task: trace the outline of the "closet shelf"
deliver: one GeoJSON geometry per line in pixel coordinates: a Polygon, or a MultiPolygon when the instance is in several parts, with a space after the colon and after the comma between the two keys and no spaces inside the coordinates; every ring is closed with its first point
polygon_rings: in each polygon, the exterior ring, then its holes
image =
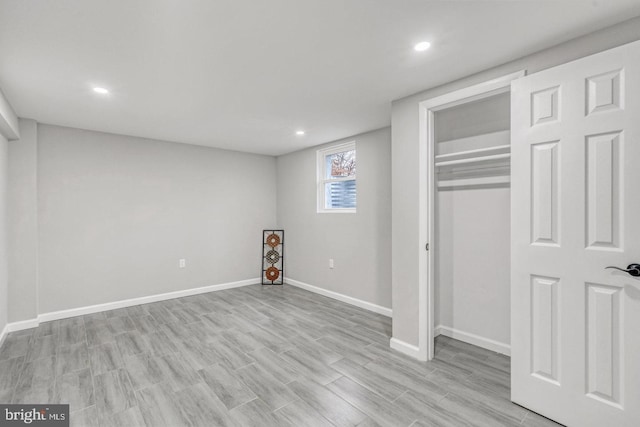
{"type": "Polygon", "coordinates": [[[462,151],[446,154],[436,155],[435,157],[436,161],[441,160],[449,160],[454,159],[460,157],[472,157],[480,155],[491,154],[497,154],[506,153],[510,152],[510,144],[506,144],[504,145],[500,145],[477,149],[462,151]]]}
{"type": "Polygon", "coordinates": [[[504,154],[499,154],[480,156],[468,157],[454,160],[442,161],[436,161],[434,166],[439,167],[452,166],[461,164],[478,163],[497,160],[510,158],[510,153],[502,153],[504,154]]]}
{"type": "Polygon", "coordinates": [[[503,159],[508,159],[510,156],[510,145],[502,145],[478,149],[463,151],[435,156],[435,166],[437,167],[450,166],[469,163],[478,163],[487,161],[491,161],[503,159]]]}

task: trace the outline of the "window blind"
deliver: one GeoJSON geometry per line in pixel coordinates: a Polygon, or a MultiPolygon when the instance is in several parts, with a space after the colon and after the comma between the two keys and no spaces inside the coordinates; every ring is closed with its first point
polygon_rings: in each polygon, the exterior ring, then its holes
{"type": "Polygon", "coordinates": [[[325,186],[326,208],[356,208],[356,180],[348,180],[336,182],[326,183],[325,186]]]}

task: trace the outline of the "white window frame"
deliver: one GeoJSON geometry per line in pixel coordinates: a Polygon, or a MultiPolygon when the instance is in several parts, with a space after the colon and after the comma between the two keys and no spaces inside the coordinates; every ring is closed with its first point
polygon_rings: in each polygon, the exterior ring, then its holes
{"type": "Polygon", "coordinates": [[[330,146],[317,151],[317,213],[356,213],[357,205],[357,158],[356,142],[354,141],[344,143],[330,146]],[[331,182],[350,181],[352,180],[356,182],[356,208],[325,208],[325,184],[331,182]],[[350,177],[326,179],[326,157],[330,155],[351,150],[356,151],[356,176],[350,177]]]}

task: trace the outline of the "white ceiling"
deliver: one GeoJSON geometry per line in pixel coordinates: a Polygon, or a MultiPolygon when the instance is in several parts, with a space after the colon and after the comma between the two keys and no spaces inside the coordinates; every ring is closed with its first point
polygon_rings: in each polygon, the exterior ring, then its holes
{"type": "Polygon", "coordinates": [[[0,86],[19,116],[52,124],[275,155],[390,125],[390,101],[545,48],[640,14],[640,0],[540,1],[307,0],[0,0],[0,86]],[[424,53],[413,52],[412,45],[421,40],[432,41],[432,48],[424,53]],[[92,86],[104,86],[112,91],[107,97],[92,93],[92,86]],[[297,129],[306,129],[306,136],[295,136],[297,129]]]}

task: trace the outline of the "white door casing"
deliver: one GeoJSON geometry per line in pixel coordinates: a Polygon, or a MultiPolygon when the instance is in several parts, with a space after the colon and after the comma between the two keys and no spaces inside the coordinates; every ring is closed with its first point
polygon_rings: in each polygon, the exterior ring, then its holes
{"type": "Polygon", "coordinates": [[[434,343],[436,326],[434,321],[435,303],[434,291],[435,283],[435,253],[439,244],[435,238],[435,196],[437,189],[437,182],[435,170],[435,123],[434,114],[438,111],[476,101],[509,91],[512,81],[525,76],[525,71],[521,70],[487,81],[420,102],[419,107],[420,126],[419,133],[419,227],[418,231],[420,243],[416,249],[416,255],[419,260],[419,302],[418,309],[419,327],[418,346],[413,348],[392,338],[390,344],[392,348],[421,360],[433,360],[435,347],[434,343]],[[424,251],[428,243],[430,250],[424,251]]]}
{"type": "Polygon", "coordinates": [[[635,42],[528,76],[512,82],[511,164],[512,212],[512,272],[511,301],[512,401],[569,426],[640,426],[640,278],[604,267],[640,263],[640,42],[635,42]]]}

